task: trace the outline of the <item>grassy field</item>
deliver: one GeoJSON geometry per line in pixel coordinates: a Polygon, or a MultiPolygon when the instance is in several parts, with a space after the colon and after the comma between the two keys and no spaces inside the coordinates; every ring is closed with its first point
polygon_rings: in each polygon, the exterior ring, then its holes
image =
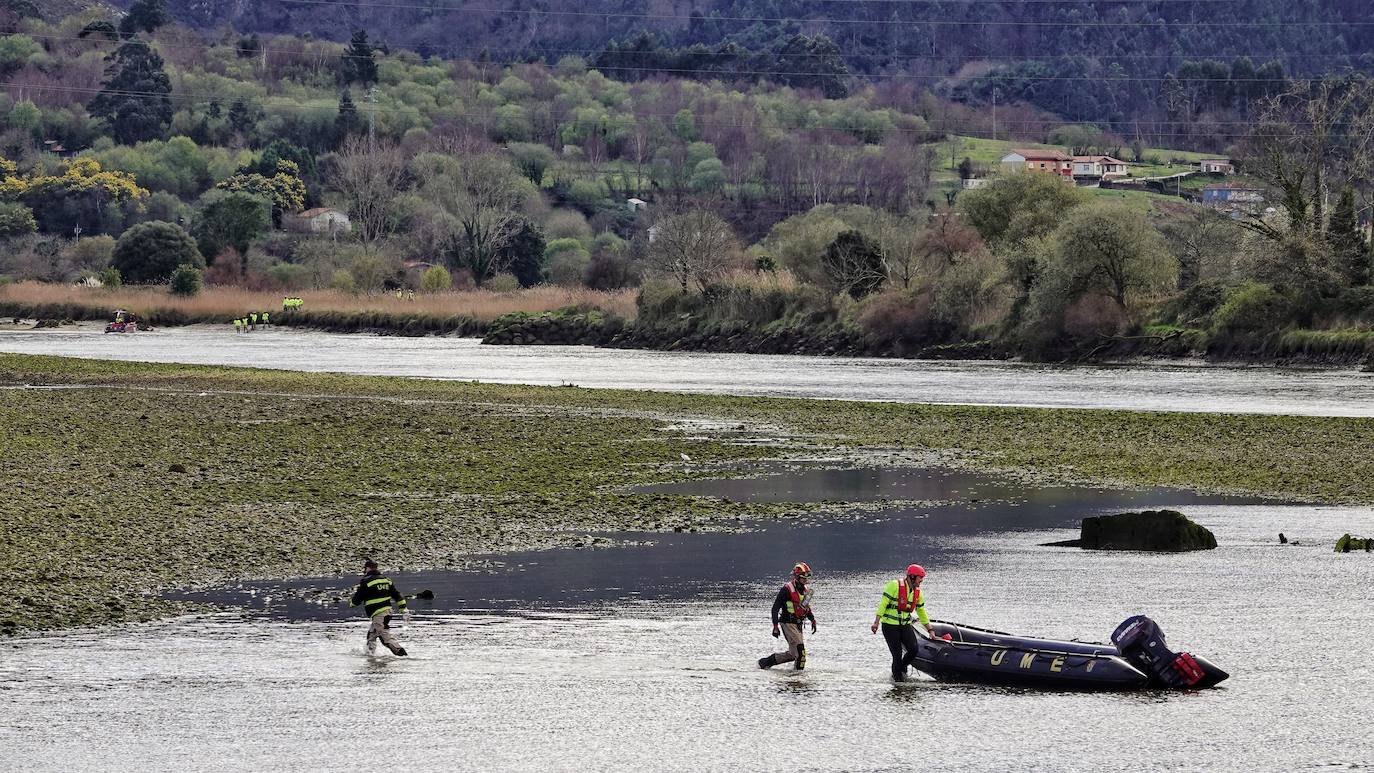
{"type": "Polygon", "coordinates": [[[621,493],[618,486],[704,473],[714,464],[779,456],[786,447],[732,444],[732,437],[781,432],[819,448],[925,452],[952,464],[1025,472],[1043,479],[1112,481],[1263,493],[1330,503],[1374,503],[1374,422],[1360,419],[1150,413],[879,404],[533,387],[0,355],[0,384],[92,385],[87,389],[13,389],[0,402],[0,436],[6,437],[6,464],[0,472],[0,555],[19,593],[0,615],[0,633],[148,619],[172,610],[147,594],[154,589],[247,578],[352,572],[362,555],[382,553],[389,566],[456,567],[475,553],[573,543],[570,532],[709,528],[732,519],[794,515],[801,507],[621,493]],[[718,431],[672,430],[685,419],[707,419],[718,431]]]}
{"type": "MultiPolygon", "coordinates": [[[[1000,159],[1015,148],[1025,148],[1066,152],[1063,146],[1006,140],[995,140],[975,137],[957,136],[952,140],[936,144],[936,168],[934,174],[935,181],[943,182],[957,179],[957,166],[966,156],[975,163],[994,171],[1000,170],[1000,159]]],[[[1217,155],[1168,149],[1147,148],[1145,154],[1147,158],[1157,159],[1159,163],[1130,164],[1129,169],[1133,178],[1170,175],[1198,169],[1197,163],[1206,158],[1213,158],[1217,155]],[[1174,159],[1181,163],[1170,163],[1174,159]]]]}

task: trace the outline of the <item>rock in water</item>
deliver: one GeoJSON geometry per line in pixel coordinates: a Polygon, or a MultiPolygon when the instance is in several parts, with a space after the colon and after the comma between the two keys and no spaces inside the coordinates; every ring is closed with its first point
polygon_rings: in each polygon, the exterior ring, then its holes
{"type": "Polygon", "coordinates": [[[1207,529],[1195,523],[1177,511],[1161,510],[1083,518],[1078,545],[1085,549],[1175,552],[1215,549],[1217,545],[1214,535],[1207,529]]]}

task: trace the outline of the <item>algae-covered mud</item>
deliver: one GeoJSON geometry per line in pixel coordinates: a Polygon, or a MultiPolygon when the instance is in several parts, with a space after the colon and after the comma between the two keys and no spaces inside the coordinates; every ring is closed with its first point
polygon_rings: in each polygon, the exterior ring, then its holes
{"type": "Polygon", "coordinates": [[[626,490],[633,485],[708,474],[719,466],[783,456],[838,456],[929,461],[1025,473],[1047,479],[1105,480],[1267,494],[1332,503],[1374,503],[1374,423],[1363,419],[986,408],[750,398],[498,385],[2,355],[0,364],[0,435],[5,438],[6,463],[0,471],[0,555],[21,593],[0,617],[4,632],[146,619],[171,611],[154,590],[235,579],[316,575],[355,569],[359,555],[385,552],[392,567],[460,567],[474,554],[579,542],[587,532],[716,530],[747,520],[814,512],[817,507],[626,490]]]}

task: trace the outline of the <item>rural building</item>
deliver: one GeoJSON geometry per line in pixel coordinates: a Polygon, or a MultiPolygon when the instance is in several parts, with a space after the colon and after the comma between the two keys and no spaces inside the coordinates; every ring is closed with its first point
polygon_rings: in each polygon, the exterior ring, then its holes
{"type": "Polygon", "coordinates": [[[332,235],[349,233],[351,229],[351,223],[347,215],[335,209],[324,207],[320,207],[296,213],[289,213],[283,216],[283,226],[288,230],[299,232],[328,234],[332,235]]]}
{"type": "Polygon", "coordinates": [[[1067,178],[1072,178],[1072,157],[1055,150],[1014,149],[1009,153],[1001,158],[1001,163],[1003,170],[1012,171],[1022,169],[1055,173],[1067,178]]]}
{"type": "Polygon", "coordinates": [[[1227,211],[1240,211],[1257,213],[1264,202],[1264,191],[1260,188],[1239,183],[1218,183],[1205,186],[1202,190],[1202,202],[1205,207],[1227,211]]]}
{"type": "Polygon", "coordinates": [[[647,208],[647,201],[637,198],[628,198],[626,201],[627,208],[631,211],[635,211],[635,212],[643,210],[647,208]]]}
{"type": "Polygon", "coordinates": [[[1072,160],[1072,177],[1079,178],[1112,179],[1125,177],[1129,175],[1126,162],[1107,155],[1088,155],[1086,156],[1074,156],[1072,160]]]}
{"type": "Polygon", "coordinates": [[[1230,175],[1234,173],[1234,167],[1229,159],[1205,159],[1200,162],[1200,169],[1204,173],[1230,175]]]}

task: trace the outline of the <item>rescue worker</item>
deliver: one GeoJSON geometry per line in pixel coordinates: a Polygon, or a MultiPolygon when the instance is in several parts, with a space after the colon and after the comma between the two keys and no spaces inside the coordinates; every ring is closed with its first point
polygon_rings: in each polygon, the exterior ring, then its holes
{"type": "Polygon", "coordinates": [[[912,625],[913,614],[933,639],[934,635],[925,608],[925,603],[920,586],[926,572],[919,564],[908,565],[905,577],[888,582],[885,587],[870,631],[876,634],[881,626],[883,636],[892,656],[891,672],[893,681],[905,682],[907,667],[913,663],[917,655],[917,635],[912,625]]]}
{"type": "Polygon", "coordinates": [[[241,326],[239,318],[234,318],[232,321],[236,334],[241,332],[241,326]]]}
{"type": "Polygon", "coordinates": [[[254,329],[256,327],[258,320],[258,313],[252,311],[249,316],[250,322],[250,329],[254,329]]]}
{"type": "Polygon", "coordinates": [[[366,646],[368,655],[374,655],[378,638],[396,656],[406,656],[407,652],[395,639],[390,632],[389,623],[393,613],[393,603],[396,612],[408,615],[406,599],[397,589],[391,580],[381,575],[376,562],[369,558],[364,561],[364,573],[351,599],[351,606],[363,605],[370,622],[366,646]]]}
{"type": "Polygon", "coordinates": [[[269,312],[265,311],[261,313],[261,317],[262,323],[265,326],[269,326],[269,312]]]}
{"type": "Polygon", "coordinates": [[[812,591],[810,587],[811,569],[807,563],[801,562],[793,566],[791,579],[780,588],[771,609],[772,635],[775,639],[782,635],[788,645],[788,651],[781,653],[775,653],[759,659],[758,664],[761,669],[794,661],[794,670],[803,670],[806,664],[806,654],[802,624],[809,620],[812,634],[818,629],[811,605],[812,591]]]}

